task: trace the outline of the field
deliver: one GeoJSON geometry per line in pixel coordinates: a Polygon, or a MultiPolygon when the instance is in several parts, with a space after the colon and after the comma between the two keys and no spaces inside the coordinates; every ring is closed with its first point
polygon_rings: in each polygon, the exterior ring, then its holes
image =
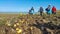
{"type": "MultiPolygon", "coordinates": [[[[27,15],[21,14],[0,14],[0,34],[41,34],[45,31],[41,31],[40,27],[38,27],[39,25],[36,27],[37,26],[33,26],[33,24],[37,24],[36,21],[40,23],[38,24],[44,24],[45,23],[52,22],[53,25],[59,26],[60,24],[60,10],[59,12],[58,10],[56,15],[52,15],[48,16],[48,15],[44,13],[43,16],[38,15],[40,14],[33,15],[25,14],[27,15]]],[[[57,29],[58,30],[55,29],[51,30],[53,29],[46,28],[47,31],[45,32],[49,32],[51,34],[60,34],[60,28],[59,30],[57,29]]]]}

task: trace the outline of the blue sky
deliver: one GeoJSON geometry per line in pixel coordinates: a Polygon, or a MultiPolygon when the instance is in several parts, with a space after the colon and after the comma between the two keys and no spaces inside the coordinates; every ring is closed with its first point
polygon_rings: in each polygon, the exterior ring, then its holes
{"type": "Polygon", "coordinates": [[[38,11],[40,6],[41,6],[45,9],[50,3],[51,7],[54,6],[56,6],[57,10],[60,10],[60,0],[0,0],[0,12],[28,12],[31,7],[33,6],[36,12],[37,11],[38,11]]]}

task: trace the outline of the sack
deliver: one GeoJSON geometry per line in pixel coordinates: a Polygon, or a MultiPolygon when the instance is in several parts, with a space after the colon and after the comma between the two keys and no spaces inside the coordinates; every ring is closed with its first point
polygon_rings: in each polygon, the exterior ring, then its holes
{"type": "Polygon", "coordinates": [[[49,11],[51,10],[47,8],[44,10],[49,11]]]}

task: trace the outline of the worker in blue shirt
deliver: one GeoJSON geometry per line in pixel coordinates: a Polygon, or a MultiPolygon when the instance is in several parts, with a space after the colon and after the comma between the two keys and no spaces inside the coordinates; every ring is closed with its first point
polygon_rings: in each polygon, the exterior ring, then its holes
{"type": "Polygon", "coordinates": [[[33,15],[34,13],[34,8],[33,7],[29,10],[29,14],[33,15]]]}
{"type": "Polygon", "coordinates": [[[52,14],[51,7],[49,4],[48,7],[44,10],[46,10],[48,15],[52,14]]]}

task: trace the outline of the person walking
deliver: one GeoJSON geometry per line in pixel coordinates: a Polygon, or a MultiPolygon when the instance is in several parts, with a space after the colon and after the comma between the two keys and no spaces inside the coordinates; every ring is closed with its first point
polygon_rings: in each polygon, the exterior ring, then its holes
{"type": "Polygon", "coordinates": [[[48,7],[44,10],[46,10],[48,15],[50,15],[52,13],[51,8],[51,6],[49,4],[48,7]]]}
{"type": "Polygon", "coordinates": [[[54,5],[52,8],[52,14],[56,14],[56,7],[54,5]]]}
{"type": "Polygon", "coordinates": [[[29,11],[29,12],[32,16],[34,12],[34,10],[33,6],[29,11]]]}
{"type": "Polygon", "coordinates": [[[41,17],[43,14],[43,7],[40,7],[39,11],[37,12],[40,12],[41,17]]]}

